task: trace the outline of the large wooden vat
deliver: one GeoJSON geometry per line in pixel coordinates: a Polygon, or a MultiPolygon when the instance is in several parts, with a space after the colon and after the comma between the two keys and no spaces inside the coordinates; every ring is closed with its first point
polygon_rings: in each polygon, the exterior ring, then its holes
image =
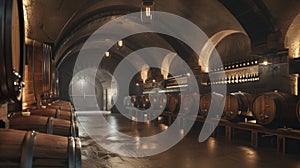
{"type": "Polygon", "coordinates": [[[278,127],[288,126],[286,127],[298,127],[299,124],[297,119],[296,108],[296,100],[295,96],[284,93],[278,92],[270,92],[259,95],[255,98],[253,102],[253,114],[258,124],[278,127]]]}
{"type": "MultiPolygon", "coordinates": [[[[221,94],[213,92],[214,93],[200,95],[199,112],[200,115],[206,117],[208,114],[211,107],[211,102],[213,102],[213,100],[216,104],[216,106],[218,106],[222,104],[220,103],[224,100],[224,96],[221,94]]],[[[215,109],[218,109],[218,107],[215,107],[215,109]]],[[[215,117],[220,117],[218,116],[217,116],[215,117]]]]}
{"type": "Polygon", "coordinates": [[[0,135],[1,139],[0,148],[0,167],[19,168],[39,167],[72,168],[81,168],[81,143],[79,138],[75,138],[71,137],[70,138],[59,136],[52,135],[33,132],[28,132],[16,130],[8,129],[0,129],[0,135]]]}
{"type": "Polygon", "coordinates": [[[226,99],[224,109],[224,118],[233,121],[242,119],[241,115],[242,116],[246,117],[247,116],[252,116],[252,106],[253,96],[250,94],[243,92],[234,92],[236,93],[231,93],[226,96],[226,99]]]}
{"type": "Polygon", "coordinates": [[[166,110],[173,113],[178,113],[180,109],[181,99],[181,94],[168,94],[167,97],[166,110]]]}
{"type": "Polygon", "coordinates": [[[64,136],[70,136],[77,137],[78,135],[78,125],[77,121],[70,121],[59,119],[53,118],[53,117],[33,116],[28,116],[26,117],[12,117],[9,122],[9,127],[13,129],[23,130],[28,131],[33,130],[38,132],[57,135],[64,136]]]}
{"type": "Polygon", "coordinates": [[[0,29],[0,85],[1,83],[0,92],[0,103],[7,101],[20,101],[23,84],[22,79],[24,64],[24,43],[25,45],[24,31],[23,8],[21,0],[2,0],[0,3],[0,20],[1,24],[0,29]]]}

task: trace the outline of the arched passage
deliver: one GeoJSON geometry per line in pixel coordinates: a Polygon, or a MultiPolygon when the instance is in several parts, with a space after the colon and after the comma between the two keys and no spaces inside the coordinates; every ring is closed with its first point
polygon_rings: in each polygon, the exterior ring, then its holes
{"type": "Polygon", "coordinates": [[[289,27],[289,28],[286,34],[285,39],[285,48],[288,48],[289,50],[289,56],[293,58],[299,58],[300,56],[300,12],[295,18],[289,27]]]}

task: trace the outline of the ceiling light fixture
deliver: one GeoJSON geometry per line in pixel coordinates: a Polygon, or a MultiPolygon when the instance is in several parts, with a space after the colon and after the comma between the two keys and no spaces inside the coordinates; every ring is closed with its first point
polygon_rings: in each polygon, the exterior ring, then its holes
{"type": "Polygon", "coordinates": [[[152,0],[143,0],[141,6],[141,21],[144,23],[151,23],[153,19],[153,15],[152,11],[154,11],[155,6],[155,2],[152,0]]]}

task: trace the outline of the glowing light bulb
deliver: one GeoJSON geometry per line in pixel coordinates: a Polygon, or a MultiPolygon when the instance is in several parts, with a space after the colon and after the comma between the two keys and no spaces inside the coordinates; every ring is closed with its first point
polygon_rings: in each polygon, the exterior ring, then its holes
{"type": "Polygon", "coordinates": [[[117,42],[118,47],[123,47],[124,43],[121,39],[120,41],[117,42]]]}
{"type": "Polygon", "coordinates": [[[151,8],[150,7],[146,7],[146,16],[149,17],[151,16],[151,8]]]}
{"type": "Polygon", "coordinates": [[[106,51],[108,52],[105,52],[105,57],[110,57],[110,52],[106,51]]]}

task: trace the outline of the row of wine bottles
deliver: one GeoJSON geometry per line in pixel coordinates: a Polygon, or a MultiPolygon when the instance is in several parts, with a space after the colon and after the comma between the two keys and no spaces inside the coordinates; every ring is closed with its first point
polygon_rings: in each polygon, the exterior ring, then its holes
{"type": "Polygon", "coordinates": [[[255,82],[260,80],[260,78],[258,74],[254,73],[254,74],[239,75],[233,76],[229,76],[221,79],[217,78],[216,79],[212,79],[206,83],[208,84],[206,85],[211,85],[228,84],[234,84],[250,82],[255,82]]]}
{"type": "Polygon", "coordinates": [[[228,64],[225,64],[221,66],[213,66],[210,68],[210,72],[214,72],[226,70],[241,68],[246,67],[257,65],[259,64],[258,60],[254,59],[252,60],[245,61],[241,62],[237,62],[228,64]]]}

